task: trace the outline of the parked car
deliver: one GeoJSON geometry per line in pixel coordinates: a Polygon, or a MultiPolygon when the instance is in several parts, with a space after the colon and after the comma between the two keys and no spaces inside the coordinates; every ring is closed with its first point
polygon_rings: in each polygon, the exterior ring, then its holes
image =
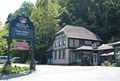
{"type": "MultiPolygon", "coordinates": [[[[7,61],[7,56],[0,56],[0,63],[6,63],[7,61]]],[[[12,58],[10,56],[10,61],[12,61],[12,58]]]]}
{"type": "Polygon", "coordinates": [[[13,57],[13,63],[23,63],[23,59],[19,57],[13,57]]]}

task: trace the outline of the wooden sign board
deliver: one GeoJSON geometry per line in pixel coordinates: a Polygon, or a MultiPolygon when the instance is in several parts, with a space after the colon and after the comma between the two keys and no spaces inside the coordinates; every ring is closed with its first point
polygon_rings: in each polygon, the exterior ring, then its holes
{"type": "Polygon", "coordinates": [[[9,35],[10,38],[14,39],[18,39],[29,40],[33,40],[34,36],[35,32],[34,34],[35,30],[33,24],[28,17],[22,16],[17,16],[15,19],[14,18],[10,24],[9,35]]]}

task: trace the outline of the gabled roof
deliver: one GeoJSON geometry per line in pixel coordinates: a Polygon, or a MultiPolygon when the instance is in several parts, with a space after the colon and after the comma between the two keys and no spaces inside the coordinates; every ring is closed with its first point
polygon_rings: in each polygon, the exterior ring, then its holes
{"type": "Polygon", "coordinates": [[[66,36],[70,38],[75,38],[84,39],[93,40],[102,41],[99,37],[90,31],[83,27],[74,26],[68,25],[66,25],[66,26],[56,33],[56,35],[62,32],[65,33],[66,36]]]}

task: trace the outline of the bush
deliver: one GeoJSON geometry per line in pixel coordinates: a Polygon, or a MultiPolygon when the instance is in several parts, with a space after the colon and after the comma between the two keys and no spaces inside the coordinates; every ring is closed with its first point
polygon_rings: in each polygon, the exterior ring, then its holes
{"type": "Polygon", "coordinates": [[[104,61],[102,64],[102,66],[109,66],[116,67],[120,67],[120,63],[111,63],[108,61],[104,61]]]}
{"type": "Polygon", "coordinates": [[[24,66],[25,67],[15,66],[17,65],[13,66],[10,66],[5,64],[2,69],[1,67],[0,69],[0,74],[14,74],[27,71],[29,70],[29,68],[24,66]]]}
{"type": "Polygon", "coordinates": [[[113,63],[109,66],[116,67],[120,67],[120,63],[113,63]]]}
{"type": "Polygon", "coordinates": [[[117,65],[117,63],[112,63],[111,65],[112,67],[116,67],[117,65]]]}
{"type": "Polygon", "coordinates": [[[102,66],[110,66],[112,64],[108,61],[104,61],[102,64],[102,66]]]}
{"type": "Polygon", "coordinates": [[[118,67],[120,67],[120,62],[115,65],[118,67]]]}
{"type": "Polygon", "coordinates": [[[2,73],[2,68],[0,68],[0,76],[2,73]]]}
{"type": "Polygon", "coordinates": [[[28,69],[30,68],[26,67],[14,66],[15,67],[11,67],[10,72],[13,73],[18,73],[26,71],[30,70],[28,69]]]}

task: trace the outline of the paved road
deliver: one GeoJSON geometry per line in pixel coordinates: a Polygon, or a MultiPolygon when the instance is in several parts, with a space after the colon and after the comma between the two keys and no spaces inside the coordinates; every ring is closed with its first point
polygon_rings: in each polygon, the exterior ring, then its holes
{"type": "Polygon", "coordinates": [[[55,66],[49,65],[37,65],[36,68],[38,70],[32,73],[24,73],[15,75],[11,75],[2,77],[0,77],[0,81],[120,81],[120,68],[116,67],[109,67],[93,66],[90,67],[89,65],[88,67],[82,66],[57,66],[53,65],[55,66]]]}

